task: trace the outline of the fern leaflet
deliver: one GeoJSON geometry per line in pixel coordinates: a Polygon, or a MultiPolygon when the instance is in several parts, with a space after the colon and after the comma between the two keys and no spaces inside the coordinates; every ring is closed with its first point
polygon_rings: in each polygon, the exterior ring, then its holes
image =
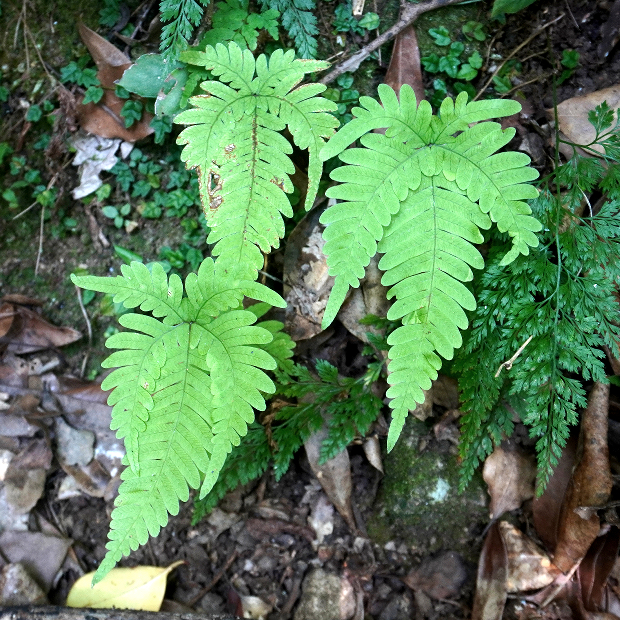
{"type": "Polygon", "coordinates": [[[372,256],[378,251],[384,255],[378,266],[385,272],[381,283],[391,287],[388,296],[396,298],[387,319],[401,319],[403,324],[388,337],[390,365],[388,397],[392,398],[393,419],[388,438],[388,450],[395,444],[409,409],[424,401],[423,390],[428,389],[442,363],[437,353],[448,360],[462,343],[460,332],[468,326],[466,311],[476,308],[474,297],[462,283],[473,279],[471,268],[483,268],[482,257],[472,244],[484,241],[480,231],[495,222],[500,232],[508,232],[513,244],[501,263],[507,264],[539,243],[534,233],[542,228],[523,199],[537,197],[537,190],[527,183],[539,175],[527,165],[529,157],[518,153],[495,153],[513,138],[514,129],[501,130],[500,124],[481,121],[518,112],[519,104],[509,101],[486,101],[467,103],[467,94],[461,93],[454,102],[446,98],[436,117],[425,100],[418,107],[412,88],[403,85],[399,100],[390,86],[379,86],[380,103],[368,97],[359,98],[363,107],[352,110],[356,118],[342,128],[320,153],[325,160],[338,154],[358,138],[364,148],[350,148],[339,156],[347,166],[335,169],[331,178],[344,183],[328,190],[327,196],[345,201],[328,208],[320,219],[326,226],[324,251],[335,282],[322,322],[326,327],[335,317],[351,285],[357,287],[372,256]],[[376,128],[386,128],[385,135],[367,133],[376,128]]]}
{"type": "Polygon", "coordinates": [[[203,52],[188,51],[182,55],[183,61],[205,67],[221,80],[203,82],[201,86],[208,94],[191,98],[193,108],[178,115],[174,122],[189,126],[179,135],[178,142],[186,145],[181,156],[188,167],[198,169],[202,202],[211,232],[207,241],[215,244],[213,255],[230,269],[239,269],[248,279],[254,279],[263,264],[262,253],[278,246],[284,231],[283,215],[292,216],[292,210],[286,194],[294,190],[288,175],[294,172],[293,164],[287,155],[293,151],[289,142],[279,133],[287,127],[298,147],[309,151],[309,185],[305,208],[311,207],[317,192],[322,169],[318,152],[339,122],[327,111],[336,110],[335,104],[317,95],[325,89],[324,85],[312,84],[296,87],[305,74],[328,67],[326,62],[295,60],[293,51],[276,50],[268,61],[263,54],[256,61],[249,50],[242,50],[233,42],[226,47],[220,44],[203,52]]]}

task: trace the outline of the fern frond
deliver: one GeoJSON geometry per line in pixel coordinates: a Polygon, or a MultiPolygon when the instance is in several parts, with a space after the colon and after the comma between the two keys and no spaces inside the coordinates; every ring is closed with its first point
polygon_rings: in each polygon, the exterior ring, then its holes
{"type": "Polygon", "coordinates": [[[174,122],[189,126],[179,135],[178,142],[186,145],[181,156],[188,167],[198,169],[203,206],[211,232],[207,240],[215,245],[212,253],[228,269],[237,269],[252,280],[263,264],[262,253],[278,246],[284,231],[283,215],[292,216],[292,210],[286,194],[294,190],[288,175],[294,173],[294,166],[288,156],[292,151],[291,144],[279,133],[288,126],[296,146],[309,151],[309,186],[305,208],[312,207],[323,167],[317,153],[339,122],[328,112],[337,109],[334,103],[316,96],[326,88],[322,85],[297,86],[305,74],[328,66],[324,62],[295,60],[293,51],[276,50],[268,61],[263,54],[256,61],[249,50],[242,50],[234,43],[207,48],[205,52],[185,52],[183,61],[205,67],[221,80],[203,82],[201,88],[209,94],[190,98],[193,108],[178,115],[174,122]]]}
{"type": "Polygon", "coordinates": [[[270,342],[272,337],[268,330],[252,325],[257,318],[253,313],[242,310],[228,312],[209,322],[201,320],[197,321],[192,339],[199,352],[206,357],[207,366],[211,377],[213,449],[210,465],[201,488],[200,497],[204,497],[214,485],[226,458],[233,446],[238,446],[241,438],[247,433],[247,425],[254,420],[253,408],[262,411],[266,408],[263,393],[272,393],[276,390],[273,382],[261,369],[274,370],[277,362],[258,346],[270,342]]]}
{"type": "Polygon", "coordinates": [[[315,4],[314,0],[260,0],[261,6],[265,9],[274,9],[280,12],[282,24],[294,41],[298,53],[301,58],[315,58],[317,50],[317,42],[315,36],[318,32],[316,15],[312,12],[315,8],[315,4]]]}
{"type": "Polygon", "coordinates": [[[202,472],[208,471],[213,449],[212,434],[210,379],[205,358],[190,343],[190,330],[188,324],[175,327],[169,334],[164,348],[168,357],[152,396],[153,402],[148,421],[140,436],[140,470],[126,467],[121,476],[122,480],[112,517],[106,556],[97,571],[92,583],[99,581],[121,558],[145,543],[149,536],[157,536],[161,528],[167,524],[168,514],[177,515],[179,500],[188,501],[190,488],[198,488],[202,472]]]}
{"type": "MultiPolygon", "coordinates": [[[[227,454],[246,432],[248,424],[254,420],[254,409],[265,409],[264,395],[276,389],[262,369],[275,369],[277,360],[261,348],[270,345],[279,326],[266,323],[268,329],[253,325],[258,315],[241,309],[244,295],[281,307],[285,304],[279,295],[257,282],[240,278],[220,263],[209,258],[203,261],[197,273],[186,277],[184,297],[182,281],[176,276],[167,277],[158,263],[150,269],[135,261],[116,278],[72,277],[78,286],[104,292],[115,292],[122,304],[150,311],[159,317],[131,313],[121,316],[120,323],[129,330],[111,336],[106,343],[107,348],[116,349],[101,365],[115,369],[102,383],[102,389],[113,389],[107,401],[113,406],[112,427],[125,442],[128,468],[124,472],[111,527],[108,553],[97,574],[96,582],[122,557],[154,535],[167,523],[167,514],[177,514],[179,500],[186,502],[190,488],[198,488],[204,478],[203,489],[209,489],[218,476],[227,454]]],[[[292,353],[282,337],[280,344],[273,349],[285,361],[292,353]]]]}
{"type": "Polygon", "coordinates": [[[164,24],[161,34],[160,50],[168,58],[176,58],[180,52],[186,48],[193,31],[198,25],[202,17],[203,10],[208,4],[209,0],[161,0],[160,5],[161,20],[164,24]]]}
{"type": "Polygon", "coordinates": [[[481,269],[485,264],[474,244],[484,242],[480,230],[489,228],[492,221],[512,238],[512,248],[504,258],[504,265],[539,243],[534,233],[542,228],[523,200],[536,197],[538,191],[527,183],[538,176],[536,171],[527,167],[529,157],[515,153],[495,154],[514,136],[514,130],[502,131],[499,124],[479,121],[515,113],[520,107],[515,101],[488,101],[467,103],[467,94],[443,102],[439,116],[433,116],[429,103],[422,101],[418,107],[412,88],[403,85],[399,99],[389,86],[379,86],[380,103],[369,98],[360,98],[361,107],[352,110],[356,118],[341,129],[321,152],[323,160],[333,156],[357,139],[364,148],[350,148],[339,156],[347,166],[335,169],[331,177],[344,184],[328,189],[327,196],[345,201],[326,209],[320,220],[326,225],[324,253],[335,282],[323,319],[324,328],[334,319],[351,285],[357,287],[371,258],[378,251],[384,255],[378,265],[385,272],[381,284],[392,287],[387,296],[396,298],[386,318],[404,323],[389,336],[389,391],[393,416],[387,447],[393,447],[409,411],[424,400],[423,390],[429,389],[441,365],[439,355],[449,360],[462,343],[461,332],[469,324],[465,310],[474,310],[477,303],[464,283],[473,279],[472,268],[481,269]],[[376,128],[386,128],[385,135],[366,133],[376,128]]]}

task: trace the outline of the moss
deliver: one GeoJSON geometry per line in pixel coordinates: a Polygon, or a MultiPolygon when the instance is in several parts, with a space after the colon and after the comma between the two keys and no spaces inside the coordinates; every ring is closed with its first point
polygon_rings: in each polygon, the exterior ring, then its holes
{"type": "Polygon", "coordinates": [[[488,513],[485,486],[481,478],[477,477],[462,495],[457,493],[459,475],[457,458],[447,443],[431,440],[422,452],[419,448],[420,444],[428,441],[428,430],[425,424],[410,417],[395,448],[385,459],[385,476],[373,514],[367,525],[368,533],[374,541],[382,545],[395,538],[401,538],[411,547],[425,554],[444,549],[454,550],[475,561],[479,544],[479,524],[487,519],[488,513]]]}

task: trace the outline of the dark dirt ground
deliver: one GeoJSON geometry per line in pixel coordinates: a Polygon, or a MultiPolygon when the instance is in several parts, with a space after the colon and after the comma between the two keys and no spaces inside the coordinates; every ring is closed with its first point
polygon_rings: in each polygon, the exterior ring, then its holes
{"type": "MultiPolygon", "coordinates": [[[[407,618],[464,618],[470,614],[476,567],[465,561],[466,580],[458,595],[446,600],[418,599],[401,579],[425,559],[398,540],[382,547],[352,533],[337,513],[333,532],[316,549],[306,521],[318,489],[305,457],[298,456],[288,473],[277,484],[271,474],[226,496],[215,516],[192,526],[190,501],[162,532],[123,564],[130,566],[143,563],[164,566],[180,559],[187,561],[172,576],[166,598],[206,612],[235,611],[235,594],[259,596],[275,608],[269,619],[291,618],[303,578],[313,566],[331,573],[345,576],[362,598],[367,619],[396,620],[407,618]],[[223,527],[222,522],[234,523],[216,536],[223,527]],[[217,577],[207,594],[205,588],[217,577]]],[[[580,67],[557,90],[557,101],[620,83],[620,45],[601,57],[601,28],[609,21],[612,2],[589,0],[538,1],[517,15],[508,17],[505,26],[492,25],[492,51],[505,56],[540,27],[564,14],[563,18],[515,55],[524,65],[515,95],[525,104],[517,138],[540,133],[537,127],[549,122],[545,110],[554,105],[550,76],[564,49],[574,49],[580,53],[580,67]]],[[[55,212],[43,231],[40,273],[33,275],[40,235],[37,209],[14,222],[4,202],[0,201],[0,296],[19,293],[44,300],[43,311],[51,322],[84,330],[84,322],[67,274],[80,265],[99,275],[117,269],[120,261],[110,249],[97,249],[93,243],[82,203],[70,200],[70,189],[76,185],[75,169],[68,165],[71,155],[63,152],[59,161],[42,163],[51,175],[58,171],[63,210],[78,220],[78,232],[55,237],[48,233],[59,215],[55,212]]],[[[73,541],[75,565],[86,571],[95,569],[103,556],[112,502],[83,495],[58,501],[57,492],[65,473],[57,467],[48,476],[43,497],[34,509],[73,541]]],[[[142,223],[138,234],[128,236],[99,221],[109,239],[142,254],[146,260],[155,260],[162,245],[174,246],[182,240],[174,221],[142,223]]],[[[30,78],[25,77],[22,86],[17,85],[1,112],[0,140],[23,144],[20,152],[29,156],[29,140],[19,99],[26,96],[30,78]]],[[[359,505],[362,524],[369,514],[381,478],[363,457],[360,447],[350,448],[353,471],[354,504],[359,505]]],[[[310,344],[304,347],[308,359],[326,357],[335,362],[352,361],[362,345],[340,326],[329,350],[310,344]]],[[[12,47],[16,10],[9,2],[0,20],[4,51],[0,55],[3,75],[15,77],[14,63],[21,61],[22,44],[12,47]]],[[[45,38],[40,50],[44,60],[56,69],[72,56],[49,44],[50,24],[36,17],[39,7],[31,7],[28,23],[36,39],[45,38]]],[[[76,46],[78,36],[70,31],[74,12],[58,2],[47,9],[58,22],[55,33],[65,45],[76,46]]],[[[55,371],[78,375],[86,351],[83,340],[59,352],[61,364],[55,371]]],[[[102,335],[114,317],[99,317],[94,323],[94,340],[88,368],[95,371],[103,356],[102,335]]],[[[61,604],[80,570],[68,567],[48,595],[52,603],[61,604]]],[[[533,163],[543,170],[549,161],[549,148],[541,142],[540,157],[533,163]]],[[[480,550],[485,523],[478,523],[470,545],[480,550]]],[[[515,516],[521,523],[528,520],[527,506],[515,516]]],[[[378,13],[394,12],[393,3],[386,9],[378,0],[378,13]]],[[[377,66],[372,83],[380,83],[383,69],[377,66]]],[[[96,24],[96,9],[81,8],[96,24]]],[[[272,255],[275,276],[282,259],[272,255]]],[[[423,20],[437,19],[437,15],[426,15],[423,20]]],[[[389,58],[389,45],[382,54],[389,58]]],[[[429,87],[433,78],[425,75],[429,87]]]]}

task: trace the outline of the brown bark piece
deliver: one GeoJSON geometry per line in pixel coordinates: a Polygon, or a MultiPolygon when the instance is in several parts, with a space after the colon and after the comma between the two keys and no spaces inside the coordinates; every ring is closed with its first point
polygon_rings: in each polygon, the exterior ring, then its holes
{"type": "Polygon", "coordinates": [[[587,407],[582,417],[578,461],[569,484],[560,516],[558,531],[558,539],[553,562],[565,573],[584,557],[590,546],[599,534],[600,521],[595,509],[606,504],[612,487],[607,438],[609,395],[609,386],[596,382],[590,394],[587,407]],[[583,508],[593,508],[590,512],[583,508]]]}

